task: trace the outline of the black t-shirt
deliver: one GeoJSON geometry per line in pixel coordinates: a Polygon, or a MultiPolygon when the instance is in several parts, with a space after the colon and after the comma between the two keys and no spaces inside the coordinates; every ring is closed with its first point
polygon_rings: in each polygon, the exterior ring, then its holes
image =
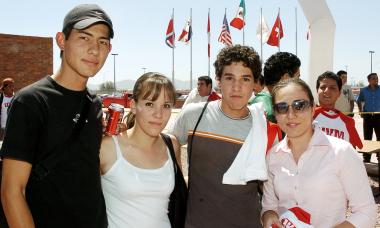
{"type": "Polygon", "coordinates": [[[92,101],[85,124],[79,135],[71,145],[66,145],[79,114],[80,114],[86,98],[87,91],[75,91],[69,90],[59,85],[49,76],[18,92],[10,106],[5,136],[0,153],[1,157],[8,157],[28,162],[34,166],[39,163],[53,153],[67,153],[67,155],[59,156],[60,160],[46,177],[42,180],[37,182],[29,180],[26,190],[26,198],[34,220],[36,227],[107,227],[107,220],[104,200],[101,188],[99,165],[99,152],[102,135],[102,112],[100,99],[92,95],[92,101]]]}

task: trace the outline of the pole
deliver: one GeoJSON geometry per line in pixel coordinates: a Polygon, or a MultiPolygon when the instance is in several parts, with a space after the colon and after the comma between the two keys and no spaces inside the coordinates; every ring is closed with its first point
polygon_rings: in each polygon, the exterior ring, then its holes
{"type": "Polygon", "coordinates": [[[147,67],[146,69],[146,67],[142,67],[143,71],[143,74],[147,73],[146,72],[147,67]]]}
{"type": "Polygon", "coordinates": [[[245,45],[245,25],[243,28],[243,45],[245,45]]]}
{"type": "MultiPolygon", "coordinates": [[[[175,84],[175,80],[174,82],[175,78],[174,65],[174,52],[175,44],[174,47],[172,49],[172,83],[174,87],[175,84]]],[[[173,33],[174,31],[174,7],[172,11],[173,27],[173,33]]],[[[175,43],[175,38],[174,41],[175,43]]]]}
{"type": "Polygon", "coordinates": [[[295,7],[295,29],[296,27],[295,34],[295,45],[296,55],[298,55],[298,33],[297,18],[297,7],[295,7]]]}
{"type": "MultiPolygon", "coordinates": [[[[245,45],[245,24],[246,20],[245,22],[246,8],[245,1],[243,1],[244,4],[243,7],[244,5],[243,10],[243,45],[245,45]]],[[[240,9],[240,4],[239,7],[240,9]]]]}
{"type": "MultiPolygon", "coordinates": [[[[190,44],[190,92],[192,89],[192,42],[193,44],[192,40],[193,40],[191,37],[190,44]]],[[[190,8],[190,21],[191,31],[192,29],[192,8],[190,8]]]]}
{"type": "Polygon", "coordinates": [[[210,25],[211,27],[210,22],[210,8],[208,8],[208,31],[207,29],[208,35],[208,75],[210,78],[210,56],[211,52],[210,41],[210,33],[211,28],[210,25]]]}
{"type": "Polygon", "coordinates": [[[114,86],[114,93],[116,93],[116,60],[115,60],[117,55],[119,55],[117,53],[113,53],[110,55],[113,55],[114,59],[113,57],[114,61],[114,84],[113,82],[114,86]]]}
{"type": "Polygon", "coordinates": [[[370,64],[371,62],[370,69],[371,69],[370,73],[372,73],[372,54],[376,52],[373,51],[369,51],[370,55],[370,64]]]}
{"type": "MultiPolygon", "coordinates": [[[[280,24],[280,27],[278,33],[278,45],[279,43],[278,48],[279,53],[280,51],[280,47],[281,33],[282,26],[280,24]]],[[[280,6],[278,9],[278,17],[280,20],[280,6]]]]}
{"type": "Polygon", "coordinates": [[[261,58],[262,62],[264,61],[263,58],[263,25],[262,6],[260,9],[260,35],[261,33],[260,40],[260,46],[261,58]]]}

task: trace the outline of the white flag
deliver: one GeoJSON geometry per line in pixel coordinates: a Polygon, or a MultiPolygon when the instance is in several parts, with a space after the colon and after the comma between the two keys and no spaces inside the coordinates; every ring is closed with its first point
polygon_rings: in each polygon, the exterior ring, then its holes
{"type": "Polygon", "coordinates": [[[265,21],[264,17],[262,15],[261,19],[261,23],[260,21],[257,28],[257,30],[256,34],[258,39],[261,40],[261,34],[262,36],[262,42],[263,44],[266,43],[269,37],[270,32],[266,22],[265,21]]]}

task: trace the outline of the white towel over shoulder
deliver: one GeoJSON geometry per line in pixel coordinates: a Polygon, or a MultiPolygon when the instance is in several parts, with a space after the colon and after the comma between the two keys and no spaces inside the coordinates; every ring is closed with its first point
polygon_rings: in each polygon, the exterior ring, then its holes
{"type": "Polygon", "coordinates": [[[222,184],[239,185],[246,185],[248,181],[255,180],[267,180],[267,169],[265,159],[267,143],[267,123],[263,108],[262,103],[257,103],[249,106],[248,107],[251,113],[252,119],[252,127],[248,135],[233,162],[227,171],[223,176],[222,184]]]}

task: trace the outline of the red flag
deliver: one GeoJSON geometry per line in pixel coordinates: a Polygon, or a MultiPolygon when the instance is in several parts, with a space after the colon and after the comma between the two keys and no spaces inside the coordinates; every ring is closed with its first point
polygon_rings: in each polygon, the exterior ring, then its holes
{"type": "Polygon", "coordinates": [[[170,19],[166,33],[166,39],[165,41],[167,45],[171,48],[174,48],[175,46],[175,37],[174,26],[174,22],[173,15],[171,19],[170,19]]]}
{"type": "Polygon", "coordinates": [[[210,57],[210,13],[208,13],[208,18],[207,29],[208,43],[208,57],[210,57]]]}
{"type": "Polygon", "coordinates": [[[244,27],[245,23],[244,18],[245,20],[245,15],[246,11],[245,4],[244,0],[241,0],[237,13],[235,17],[230,23],[231,26],[236,28],[240,30],[244,27]]]}
{"type": "Polygon", "coordinates": [[[226,14],[225,13],[223,23],[222,30],[219,36],[218,41],[225,44],[227,46],[232,46],[232,39],[229,28],[226,16],[226,14]]]}
{"type": "Polygon", "coordinates": [[[279,47],[279,43],[281,38],[284,36],[283,31],[283,29],[282,24],[280,19],[280,15],[278,13],[278,15],[275,22],[273,26],[269,37],[267,43],[268,45],[275,46],[279,47]]]}
{"type": "Polygon", "coordinates": [[[186,43],[187,45],[191,39],[192,33],[192,27],[190,18],[186,20],[182,33],[181,33],[179,38],[178,41],[181,41],[186,43]]]}

